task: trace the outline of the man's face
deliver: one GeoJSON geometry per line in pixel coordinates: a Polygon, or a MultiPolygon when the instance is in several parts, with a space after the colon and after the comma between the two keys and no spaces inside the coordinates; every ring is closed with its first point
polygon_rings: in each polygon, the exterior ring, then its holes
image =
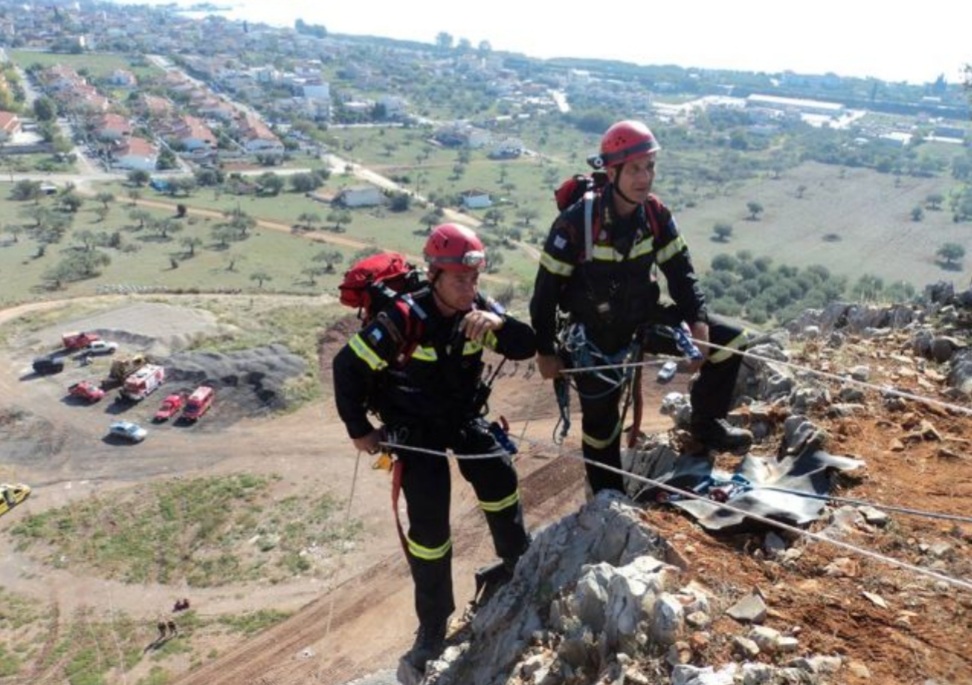
{"type": "Polygon", "coordinates": [[[478,290],[479,271],[474,269],[459,271],[442,270],[435,282],[435,292],[441,303],[453,310],[460,311],[467,311],[471,309],[478,290]]]}
{"type": "Polygon", "coordinates": [[[655,154],[648,154],[631,159],[622,165],[619,174],[617,167],[613,167],[608,170],[610,180],[621,192],[626,197],[636,204],[640,204],[646,201],[651,191],[655,174],[655,154]]]}

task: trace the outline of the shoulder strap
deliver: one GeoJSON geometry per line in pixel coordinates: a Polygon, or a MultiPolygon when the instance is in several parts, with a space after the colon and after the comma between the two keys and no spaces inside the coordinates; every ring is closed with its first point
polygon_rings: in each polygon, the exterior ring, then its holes
{"type": "Polygon", "coordinates": [[[584,209],[585,249],[583,261],[591,261],[593,257],[594,227],[594,221],[593,219],[595,194],[593,189],[589,189],[583,194],[584,209]]]}
{"type": "Polygon", "coordinates": [[[416,349],[423,334],[428,315],[418,302],[412,296],[422,293],[425,288],[414,293],[397,294],[393,301],[395,306],[402,313],[405,324],[405,331],[400,330],[393,320],[383,311],[376,316],[376,320],[382,323],[391,336],[400,352],[396,361],[399,366],[407,362],[416,349]]]}
{"type": "Polygon", "coordinates": [[[661,236],[661,229],[657,215],[658,207],[658,200],[652,195],[644,202],[644,207],[647,219],[652,233],[655,239],[659,239],[661,236]]]}

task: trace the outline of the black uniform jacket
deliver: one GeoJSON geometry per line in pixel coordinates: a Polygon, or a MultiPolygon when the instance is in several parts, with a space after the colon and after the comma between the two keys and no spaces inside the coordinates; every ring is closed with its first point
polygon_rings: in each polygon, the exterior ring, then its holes
{"type": "Polygon", "coordinates": [[[520,360],[532,357],[536,351],[534,332],[530,326],[504,313],[502,308],[491,299],[478,295],[472,307],[492,311],[503,316],[504,324],[498,331],[487,333],[482,343],[466,339],[458,327],[465,313],[445,317],[436,306],[430,289],[400,297],[351,339],[336,356],[333,363],[334,386],[338,411],[352,439],[367,435],[373,428],[367,416],[369,410],[375,411],[384,423],[390,425],[413,424],[454,427],[479,415],[483,410],[481,398],[484,346],[510,359],[520,360]]]}
{"type": "Polygon", "coordinates": [[[670,295],[681,319],[690,323],[707,320],[705,302],[684,241],[668,208],[653,195],[629,217],[621,218],[615,215],[611,198],[613,187],[609,186],[595,199],[592,254],[585,260],[584,200],[580,200],[563,211],[553,223],[542,253],[530,307],[532,323],[536,331],[538,352],[548,355],[555,353],[557,308],[569,314],[572,322],[583,323],[594,339],[610,339],[623,346],[638,325],[656,320],[660,292],[652,268],[657,264],[664,274],[670,295]]]}

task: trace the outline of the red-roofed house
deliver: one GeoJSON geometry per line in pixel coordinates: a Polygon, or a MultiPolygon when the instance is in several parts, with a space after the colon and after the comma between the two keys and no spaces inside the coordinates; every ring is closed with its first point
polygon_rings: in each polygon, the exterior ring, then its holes
{"type": "Polygon", "coordinates": [[[190,115],[185,115],[176,120],[166,137],[181,144],[184,150],[191,152],[202,149],[209,150],[215,148],[217,141],[217,137],[201,119],[190,115]]]}
{"type": "Polygon", "coordinates": [[[239,121],[240,139],[245,149],[249,152],[284,152],[284,147],[282,143],[263,121],[256,117],[248,116],[239,121]]]}
{"type": "Polygon", "coordinates": [[[21,130],[21,121],[16,113],[4,111],[0,111],[0,141],[7,141],[21,130]]]}
{"type": "Polygon", "coordinates": [[[133,170],[153,171],[157,168],[158,152],[152,143],[142,138],[132,137],[121,146],[113,152],[116,167],[133,170]]]}
{"type": "Polygon", "coordinates": [[[107,113],[99,117],[95,124],[94,131],[95,135],[99,140],[106,141],[120,141],[131,136],[132,132],[132,128],[128,120],[124,117],[115,113],[107,113]]]}

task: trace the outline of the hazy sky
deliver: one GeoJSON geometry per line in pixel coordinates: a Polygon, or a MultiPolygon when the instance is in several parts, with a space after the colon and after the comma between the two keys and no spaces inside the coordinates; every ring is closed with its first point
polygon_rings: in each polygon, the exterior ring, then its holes
{"type": "Polygon", "coordinates": [[[929,82],[942,73],[951,84],[962,81],[962,67],[972,62],[972,4],[964,0],[922,0],[903,6],[850,0],[820,0],[799,4],[776,0],[672,0],[664,3],[624,0],[590,3],[574,1],[488,0],[482,3],[452,0],[210,0],[238,9],[234,16],[280,25],[292,25],[295,18],[324,25],[332,33],[365,34],[432,42],[441,30],[475,45],[486,39],[494,49],[514,51],[537,57],[569,56],[617,59],[642,64],[666,64],[751,71],[818,73],[832,72],[847,76],[873,76],[892,81],[929,82]]]}

